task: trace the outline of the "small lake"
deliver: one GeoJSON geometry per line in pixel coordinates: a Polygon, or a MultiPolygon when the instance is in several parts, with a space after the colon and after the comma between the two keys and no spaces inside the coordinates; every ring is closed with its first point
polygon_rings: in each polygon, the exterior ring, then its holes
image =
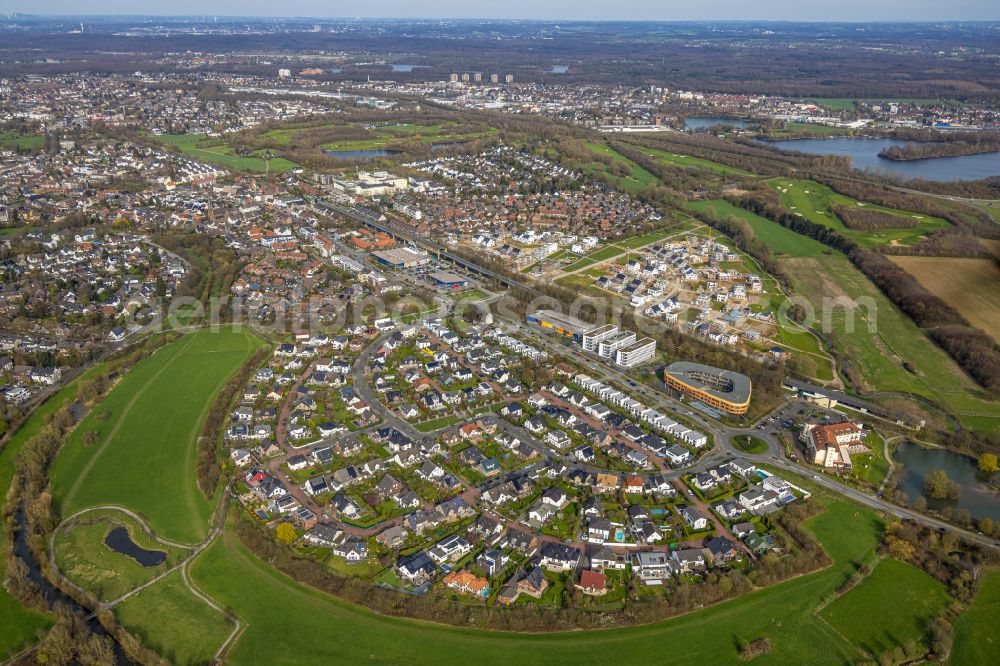
{"type": "Polygon", "coordinates": [[[384,149],[369,149],[365,150],[333,150],[323,151],[325,155],[341,159],[365,159],[381,157],[389,157],[398,154],[399,151],[388,150],[384,149]]]}
{"type": "Polygon", "coordinates": [[[989,491],[984,483],[977,476],[977,463],[973,458],[943,449],[926,448],[919,445],[907,442],[897,447],[893,455],[894,462],[904,465],[904,472],[897,487],[908,495],[911,502],[924,493],[924,475],[932,469],[943,469],[952,481],[958,483],[961,488],[958,500],[953,503],[942,500],[928,500],[928,507],[935,509],[941,509],[949,505],[968,510],[975,519],[984,518],[1000,519],[1000,496],[989,491]]]}
{"type": "Polygon", "coordinates": [[[893,139],[886,139],[855,137],[839,137],[827,139],[801,139],[769,141],[768,144],[782,149],[814,154],[831,154],[851,157],[855,169],[869,169],[904,178],[917,178],[944,182],[962,180],[976,180],[1000,175],[1000,152],[951,157],[941,157],[909,161],[899,161],[882,158],[877,154],[885,148],[906,143],[893,139]]]}
{"type": "Polygon", "coordinates": [[[133,558],[144,567],[152,567],[157,566],[165,562],[167,555],[162,551],[152,551],[144,549],[134,542],[126,528],[120,526],[111,530],[105,539],[105,545],[114,551],[133,558]]]}
{"type": "Polygon", "coordinates": [[[567,73],[569,69],[569,65],[553,65],[547,71],[547,73],[558,74],[563,74],[567,73]]]}
{"type": "Polygon", "coordinates": [[[402,64],[391,64],[391,71],[405,73],[412,72],[417,69],[424,68],[429,68],[432,66],[426,65],[402,64]]]}
{"type": "Polygon", "coordinates": [[[689,117],[691,118],[685,118],[684,125],[685,131],[697,131],[714,126],[738,127],[742,128],[750,125],[749,121],[741,119],[730,118],[689,117]]]}

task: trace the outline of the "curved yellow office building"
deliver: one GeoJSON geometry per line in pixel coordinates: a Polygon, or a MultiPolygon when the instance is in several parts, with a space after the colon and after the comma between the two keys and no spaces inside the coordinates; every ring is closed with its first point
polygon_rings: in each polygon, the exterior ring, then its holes
{"type": "Polygon", "coordinates": [[[664,380],[667,385],[713,408],[737,415],[746,413],[750,404],[751,390],[751,379],[745,375],[701,364],[686,362],[677,362],[667,367],[664,373],[664,380]]]}

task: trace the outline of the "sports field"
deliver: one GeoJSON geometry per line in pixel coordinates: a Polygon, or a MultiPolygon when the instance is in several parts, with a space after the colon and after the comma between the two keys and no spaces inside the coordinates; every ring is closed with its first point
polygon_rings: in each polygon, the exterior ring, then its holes
{"type": "Polygon", "coordinates": [[[994,259],[938,257],[890,256],[891,260],[914,276],[924,287],[954,307],[974,326],[992,336],[1000,343],[1000,267],[994,259]]]}
{"type": "Polygon", "coordinates": [[[957,620],[954,627],[954,645],[952,650],[950,663],[954,666],[974,666],[1000,663],[1000,635],[997,630],[997,620],[1000,616],[1000,571],[994,570],[987,573],[972,604],[957,620]]]}
{"type": "Polygon", "coordinates": [[[750,172],[706,159],[685,155],[672,153],[648,147],[636,146],[638,150],[655,159],[665,164],[682,167],[699,169],[714,172],[719,174],[753,176],[750,172]]]}
{"type": "MultiPolygon", "coordinates": [[[[247,626],[225,658],[228,664],[257,664],[266,646],[282,645],[281,650],[268,650],[269,664],[329,663],[430,664],[509,664],[515,654],[517,663],[536,664],[677,663],[736,663],[739,639],[769,638],[775,651],[761,663],[853,663],[858,655],[854,646],[831,630],[811,612],[820,600],[837,589],[849,577],[855,563],[872,557],[881,527],[872,511],[837,499],[830,499],[826,512],[807,523],[835,562],[833,566],[707,609],[654,625],[623,629],[553,634],[511,634],[456,628],[380,616],[293,582],[245,550],[230,531],[196,559],[191,569],[195,584],[225,607],[234,609],[247,626]]],[[[169,616],[161,616],[164,626],[170,622],[169,616]]]]}
{"type": "Polygon", "coordinates": [[[926,573],[906,563],[891,559],[879,561],[870,574],[842,596],[836,599],[822,611],[822,617],[841,634],[849,638],[874,658],[886,651],[912,640],[919,645],[922,641],[928,621],[942,613],[949,603],[949,598],[943,585],[926,573]]]}
{"type": "Polygon", "coordinates": [[[597,161],[582,166],[582,170],[590,175],[599,172],[603,173],[614,182],[619,189],[625,192],[634,193],[649,185],[659,183],[658,179],[651,173],[628,158],[602,143],[594,142],[586,142],[586,147],[595,153],[609,157],[615,162],[622,164],[628,169],[628,175],[623,177],[615,176],[605,163],[597,161]]]}
{"type": "Polygon", "coordinates": [[[767,182],[780,193],[782,206],[792,212],[797,213],[816,223],[826,226],[853,240],[863,247],[875,247],[887,244],[911,244],[925,237],[929,232],[949,225],[944,220],[861,202],[864,208],[894,215],[900,219],[901,224],[917,221],[917,226],[909,228],[885,229],[870,231],[860,231],[848,229],[831,209],[832,205],[859,207],[859,201],[834,192],[828,187],[813,181],[778,178],[767,182]]]}
{"type": "Polygon", "coordinates": [[[163,347],[132,369],[98,406],[92,409],[70,436],[53,465],[51,477],[58,513],[65,518],[82,509],[107,504],[124,506],[142,515],[159,536],[183,543],[195,543],[207,536],[213,505],[198,489],[195,469],[196,443],[214,396],[226,381],[262,342],[249,331],[228,327],[191,333],[163,347]],[[97,431],[98,442],[88,445],[84,443],[84,434],[97,431]]]}

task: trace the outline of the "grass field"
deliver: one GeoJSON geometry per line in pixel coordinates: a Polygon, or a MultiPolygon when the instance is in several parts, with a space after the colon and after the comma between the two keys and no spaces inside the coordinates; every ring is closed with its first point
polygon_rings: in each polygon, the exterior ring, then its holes
{"type": "Polygon", "coordinates": [[[827,606],[821,614],[836,630],[875,657],[888,650],[912,640],[921,643],[928,620],[940,614],[949,605],[949,598],[943,585],[921,570],[897,560],[887,559],[879,562],[871,573],[853,588],[827,606]]]}
{"type": "Polygon", "coordinates": [[[755,236],[763,242],[776,255],[785,255],[793,257],[806,257],[817,256],[824,253],[827,249],[822,243],[788,230],[769,220],[745,210],[724,200],[710,200],[690,202],[686,206],[693,210],[702,211],[709,209],[714,210],[717,215],[722,218],[734,216],[747,222],[754,232],[755,236]]]}
{"type": "Polygon", "coordinates": [[[984,392],[938,347],[907,317],[901,312],[843,255],[832,251],[820,243],[723,201],[707,201],[688,204],[693,209],[713,208],[720,215],[734,215],[746,220],[756,234],[775,254],[784,255],[794,291],[809,300],[815,306],[819,326],[835,345],[856,367],[869,384],[880,391],[908,392],[941,402],[956,413],[964,425],[971,428],[989,430],[1000,427],[1000,403],[984,392]],[[846,308],[837,304],[837,299],[857,303],[853,327],[846,308]],[[869,331],[868,320],[873,312],[875,317],[873,331],[869,331]],[[823,322],[824,298],[827,304],[827,326],[823,322]],[[916,370],[913,374],[904,367],[904,360],[916,370]]]}
{"type": "Polygon", "coordinates": [[[798,213],[814,222],[828,227],[853,240],[863,247],[875,247],[887,244],[911,244],[925,237],[930,231],[949,225],[943,220],[869,204],[864,205],[866,209],[878,211],[894,215],[900,218],[901,224],[917,220],[917,226],[911,228],[889,229],[874,231],[858,231],[847,228],[829,208],[835,204],[853,207],[858,207],[858,201],[834,192],[828,187],[812,181],[780,178],[768,181],[770,185],[781,193],[782,206],[793,212],[798,213]]]}
{"type": "Polygon", "coordinates": [[[613,258],[625,253],[625,250],[615,245],[606,245],[591,252],[579,260],[562,268],[562,272],[570,272],[589,267],[593,265],[613,258]]]}
{"type": "Polygon", "coordinates": [[[229,169],[253,173],[264,173],[266,169],[274,173],[281,173],[289,171],[299,165],[279,157],[271,159],[269,165],[260,156],[246,157],[235,155],[232,148],[222,140],[201,135],[150,135],[150,138],[165,145],[175,147],[181,154],[229,169]]]}
{"type": "Polygon", "coordinates": [[[42,148],[45,140],[44,135],[36,134],[21,135],[11,132],[0,132],[0,149],[10,149],[33,150],[42,148]]]}
{"type": "Polygon", "coordinates": [[[609,157],[615,162],[625,165],[629,171],[628,176],[620,177],[613,175],[607,165],[602,162],[595,161],[582,167],[583,171],[589,174],[604,172],[621,191],[632,193],[639,191],[649,185],[659,183],[658,179],[651,173],[634,162],[603,143],[593,142],[586,142],[586,147],[595,153],[609,157]]]}
{"type": "MultiPolygon", "coordinates": [[[[210,607],[197,597],[185,584],[180,571],[175,571],[165,578],[122,603],[115,610],[118,620],[131,632],[174,664],[182,666],[210,663],[216,652],[233,630],[233,623],[220,612],[210,607]]],[[[268,652],[280,654],[283,650],[281,642],[273,644],[268,652]]]]}
{"type": "Polygon", "coordinates": [[[195,466],[196,442],[215,393],[262,342],[247,331],[226,327],[219,330],[202,330],[185,336],[160,349],[139,364],[83,420],[68,439],[53,465],[51,476],[56,506],[64,518],[84,508],[107,504],[123,505],[143,515],[154,531],[165,538],[186,543],[195,543],[207,535],[212,504],[197,487],[195,466]],[[87,447],[83,442],[84,433],[97,430],[100,441],[87,447]],[[105,411],[111,416],[103,421],[97,417],[105,411]]]}
{"type": "Polygon", "coordinates": [[[88,513],[73,522],[60,528],[55,536],[55,557],[60,571],[75,584],[94,593],[101,601],[110,601],[118,598],[175,565],[184,554],[184,550],[164,545],[150,538],[136,521],[125,514],[113,510],[88,513]],[[124,526],[135,543],[147,550],[161,551],[167,554],[167,560],[158,566],[144,567],[132,558],[114,551],[104,544],[104,540],[108,533],[117,526],[124,526]]]}
{"type": "Polygon", "coordinates": [[[736,663],[738,639],[770,638],[775,652],[757,660],[761,663],[784,664],[854,663],[858,652],[810,612],[821,599],[836,590],[853,572],[857,564],[872,557],[881,527],[872,511],[832,498],[825,513],[809,521],[808,526],[821,541],[836,564],[826,569],[748,595],[739,599],[661,623],[625,629],[552,634],[509,634],[449,627],[380,616],[293,582],[247,552],[229,531],[194,561],[192,574],[196,584],[247,622],[246,630],[227,654],[227,664],[259,664],[266,649],[269,664],[337,663],[416,664],[509,664],[512,654],[522,664],[605,664],[610,659],[617,663],[736,663]],[[281,650],[267,649],[278,644],[281,650]]]}
{"type": "Polygon", "coordinates": [[[974,666],[1000,663],[1000,636],[997,632],[997,620],[1000,616],[1000,571],[992,570],[985,575],[979,591],[971,606],[957,620],[954,627],[954,642],[950,662],[954,666],[974,666]]]}
{"type": "Polygon", "coordinates": [[[761,454],[766,452],[769,447],[767,442],[755,436],[749,435],[740,435],[733,438],[736,447],[745,452],[752,454],[761,454]]]}
{"type": "Polygon", "coordinates": [[[891,260],[913,275],[927,289],[954,307],[974,326],[991,335],[1000,343],[1000,267],[995,260],[989,259],[939,257],[890,256],[891,260]]]}
{"type": "Polygon", "coordinates": [[[651,148],[636,146],[638,150],[667,165],[699,169],[727,175],[738,175],[749,176],[754,175],[747,171],[705,159],[691,156],[676,154],[651,148]]]}
{"type": "Polygon", "coordinates": [[[803,295],[816,305],[818,314],[822,312],[824,299],[828,299],[826,308],[829,326],[823,326],[824,331],[855,365],[862,377],[878,390],[908,392],[943,402],[969,427],[988,429],[1000,426],[1000,404],[986,394],[938,347],[905,315],[901,312],[842,254],[831,254],[818,257],[788,260],[796,292],[803,295]],[[849,310],[837,302],[856,302],[853,326],[849,310]],[[914,368],[912,373],[904,365],[904,361],[914,368]]]}

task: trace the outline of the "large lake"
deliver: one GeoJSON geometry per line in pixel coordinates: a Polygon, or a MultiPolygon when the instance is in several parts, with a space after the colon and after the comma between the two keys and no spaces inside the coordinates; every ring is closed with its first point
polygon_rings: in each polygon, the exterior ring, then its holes
{"type": "Polygon", "coordinates": [[[689,117],[684,119],[684,129],[688,131],[698,131],[713,126],[742,127],[746,127],[750,124],[747,120],[732,118],[689,117]]]}
{"type": "Polygon", "coordinates": [[[893,455],[895,462],[904,466],[904,472],[897,487],[908,495],[911,502],[924,493],[924,475],[932,469],[943,469],[949,478],[959,484],[961,490],[958,500],[953,503],[941,500],[928,500],[928,507],[936,509],[941,509],[950,504],[956,508],[963,508],[968,510],[974,518],[985,518],[1000,519],[1000,496],[988,490],[985,484],[977,476],[977,464],[975,460],[967,456],[943,449],[927,448],[908,442],[898,446],[893,455]]]}
{"type": "Polygon", "coordinates": [[[430,65],[401,64],[391,64],[391,68],[392,72],[396,72],[407,73],[412,72],[417,69],[426,68],[430,68],[430,65]]]}
{"type": "Polygon", "coordinates": [[[800,139],[766,142],[778,148],[813,154],[833,154],[851,157],[854,168],[875,170],[905,178],[916,178],[938,181],[975,180],[1000,175],[1000,152],[952,157],[942,157],[911,161],[896,161],[879,157],[878,153],[889,146],[906,144],[898,140],[854,137],[840,137],[827,139],[800,139]]]}

